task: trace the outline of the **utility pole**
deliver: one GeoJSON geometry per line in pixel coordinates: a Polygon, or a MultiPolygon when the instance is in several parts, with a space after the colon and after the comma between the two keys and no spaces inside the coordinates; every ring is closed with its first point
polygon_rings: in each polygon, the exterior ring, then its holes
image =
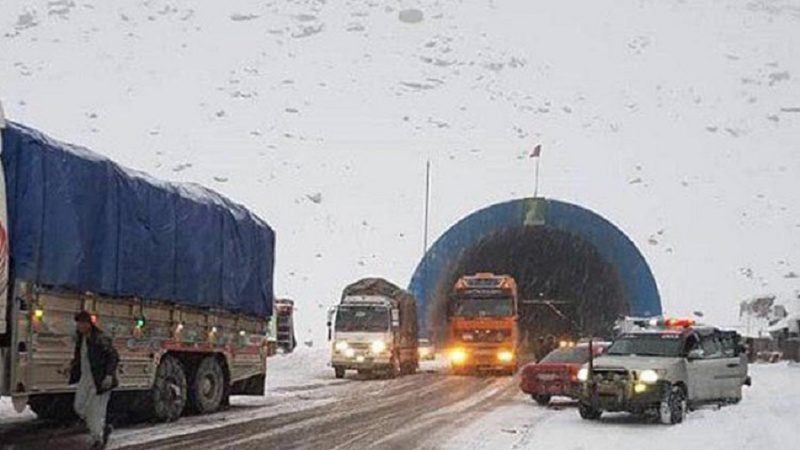
{"type": "Polygon", "coordinates": [[[429,226],[429,219],[430,197],[431,173],[431,164],[429,159],[426,164],[426,178],[425,199],[424,216],[423,249],[423,259],[427,252],[428,248],[429,226]]]}

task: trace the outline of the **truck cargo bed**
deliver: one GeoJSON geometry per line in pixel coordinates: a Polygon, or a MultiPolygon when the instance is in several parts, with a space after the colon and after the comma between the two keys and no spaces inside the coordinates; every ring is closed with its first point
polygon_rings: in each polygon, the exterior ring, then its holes
{"type": "Polygon", "coordinates": [[[5,169],[13,276],[18,280],[80,292],[92,292],[112,297],[136,297],[265,317],[272,314],[275,233],[267,224],[243,207],[216,193],[197,185],[167,183],[122,167],[86,149],[56,141],[31,128],[10,122],[2,130],[2,164],[5,169]]]}

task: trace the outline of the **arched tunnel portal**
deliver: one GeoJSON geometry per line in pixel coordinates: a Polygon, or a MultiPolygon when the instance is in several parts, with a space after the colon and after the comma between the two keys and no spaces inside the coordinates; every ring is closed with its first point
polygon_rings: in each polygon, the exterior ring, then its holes
{"type": "Polygon", "coordinates": [[[426,254],[414,273],[409,289],[418,298],[419,332],[438,344],[445,337],[447,302],[458,277],[483,272],[510,275],[517,281],[520,301],[519,312],[520,336],[529,341],[540,336],[604,336],[610,335],[615,319],[622,315],[650,316],[661,314],[661,304],[656,282],[646,261],[634,244],[621,230],[599,215],[579,206],[554,200],[537,198],[516,200],[487,207],[464,218],[442,235],[426,254]]]}

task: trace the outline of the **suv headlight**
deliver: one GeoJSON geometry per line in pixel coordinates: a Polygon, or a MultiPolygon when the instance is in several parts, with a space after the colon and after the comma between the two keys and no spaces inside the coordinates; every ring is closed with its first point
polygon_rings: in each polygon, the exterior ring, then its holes
{"type": "Polygon", "coordinates": [[[334,347],[337,351],[342,352],[343,352],[349,348],[349,344],[345,341],[337,341],[334,347]]]}
{"type": "Polygon", "coordinates": [[[588,373],[588,368],[581,368],[577,373],[577,380],[581,382],[585,382],[588,380],[588,376],[589,372],[588,373]]]}
{"type": "Polygon", "coordinates": [[[659,379],[659,374],[656,370],[648,369],[640,372],[638,377],[640,382],[647,384],[652,384],[656,383],[659,379]]]}
{"type": "Polygon", "coordinates": [[[387,343],[381,340],[376,340],[378,341],[373,341],[371,345],[371,349],[372,353],[377,354],[379,354],[385,352],[387,348],[387,343]]]}

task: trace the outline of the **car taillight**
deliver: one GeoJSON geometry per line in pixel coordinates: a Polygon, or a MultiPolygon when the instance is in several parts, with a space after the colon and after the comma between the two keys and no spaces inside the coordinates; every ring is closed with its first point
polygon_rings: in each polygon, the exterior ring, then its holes
{"type": "Polygon", "coordinates": [[[571,367],[569,370],[569,378],[572,382],[576,382],[578,381],[577,374],[579,369],[576,367],[571,367]]]}

